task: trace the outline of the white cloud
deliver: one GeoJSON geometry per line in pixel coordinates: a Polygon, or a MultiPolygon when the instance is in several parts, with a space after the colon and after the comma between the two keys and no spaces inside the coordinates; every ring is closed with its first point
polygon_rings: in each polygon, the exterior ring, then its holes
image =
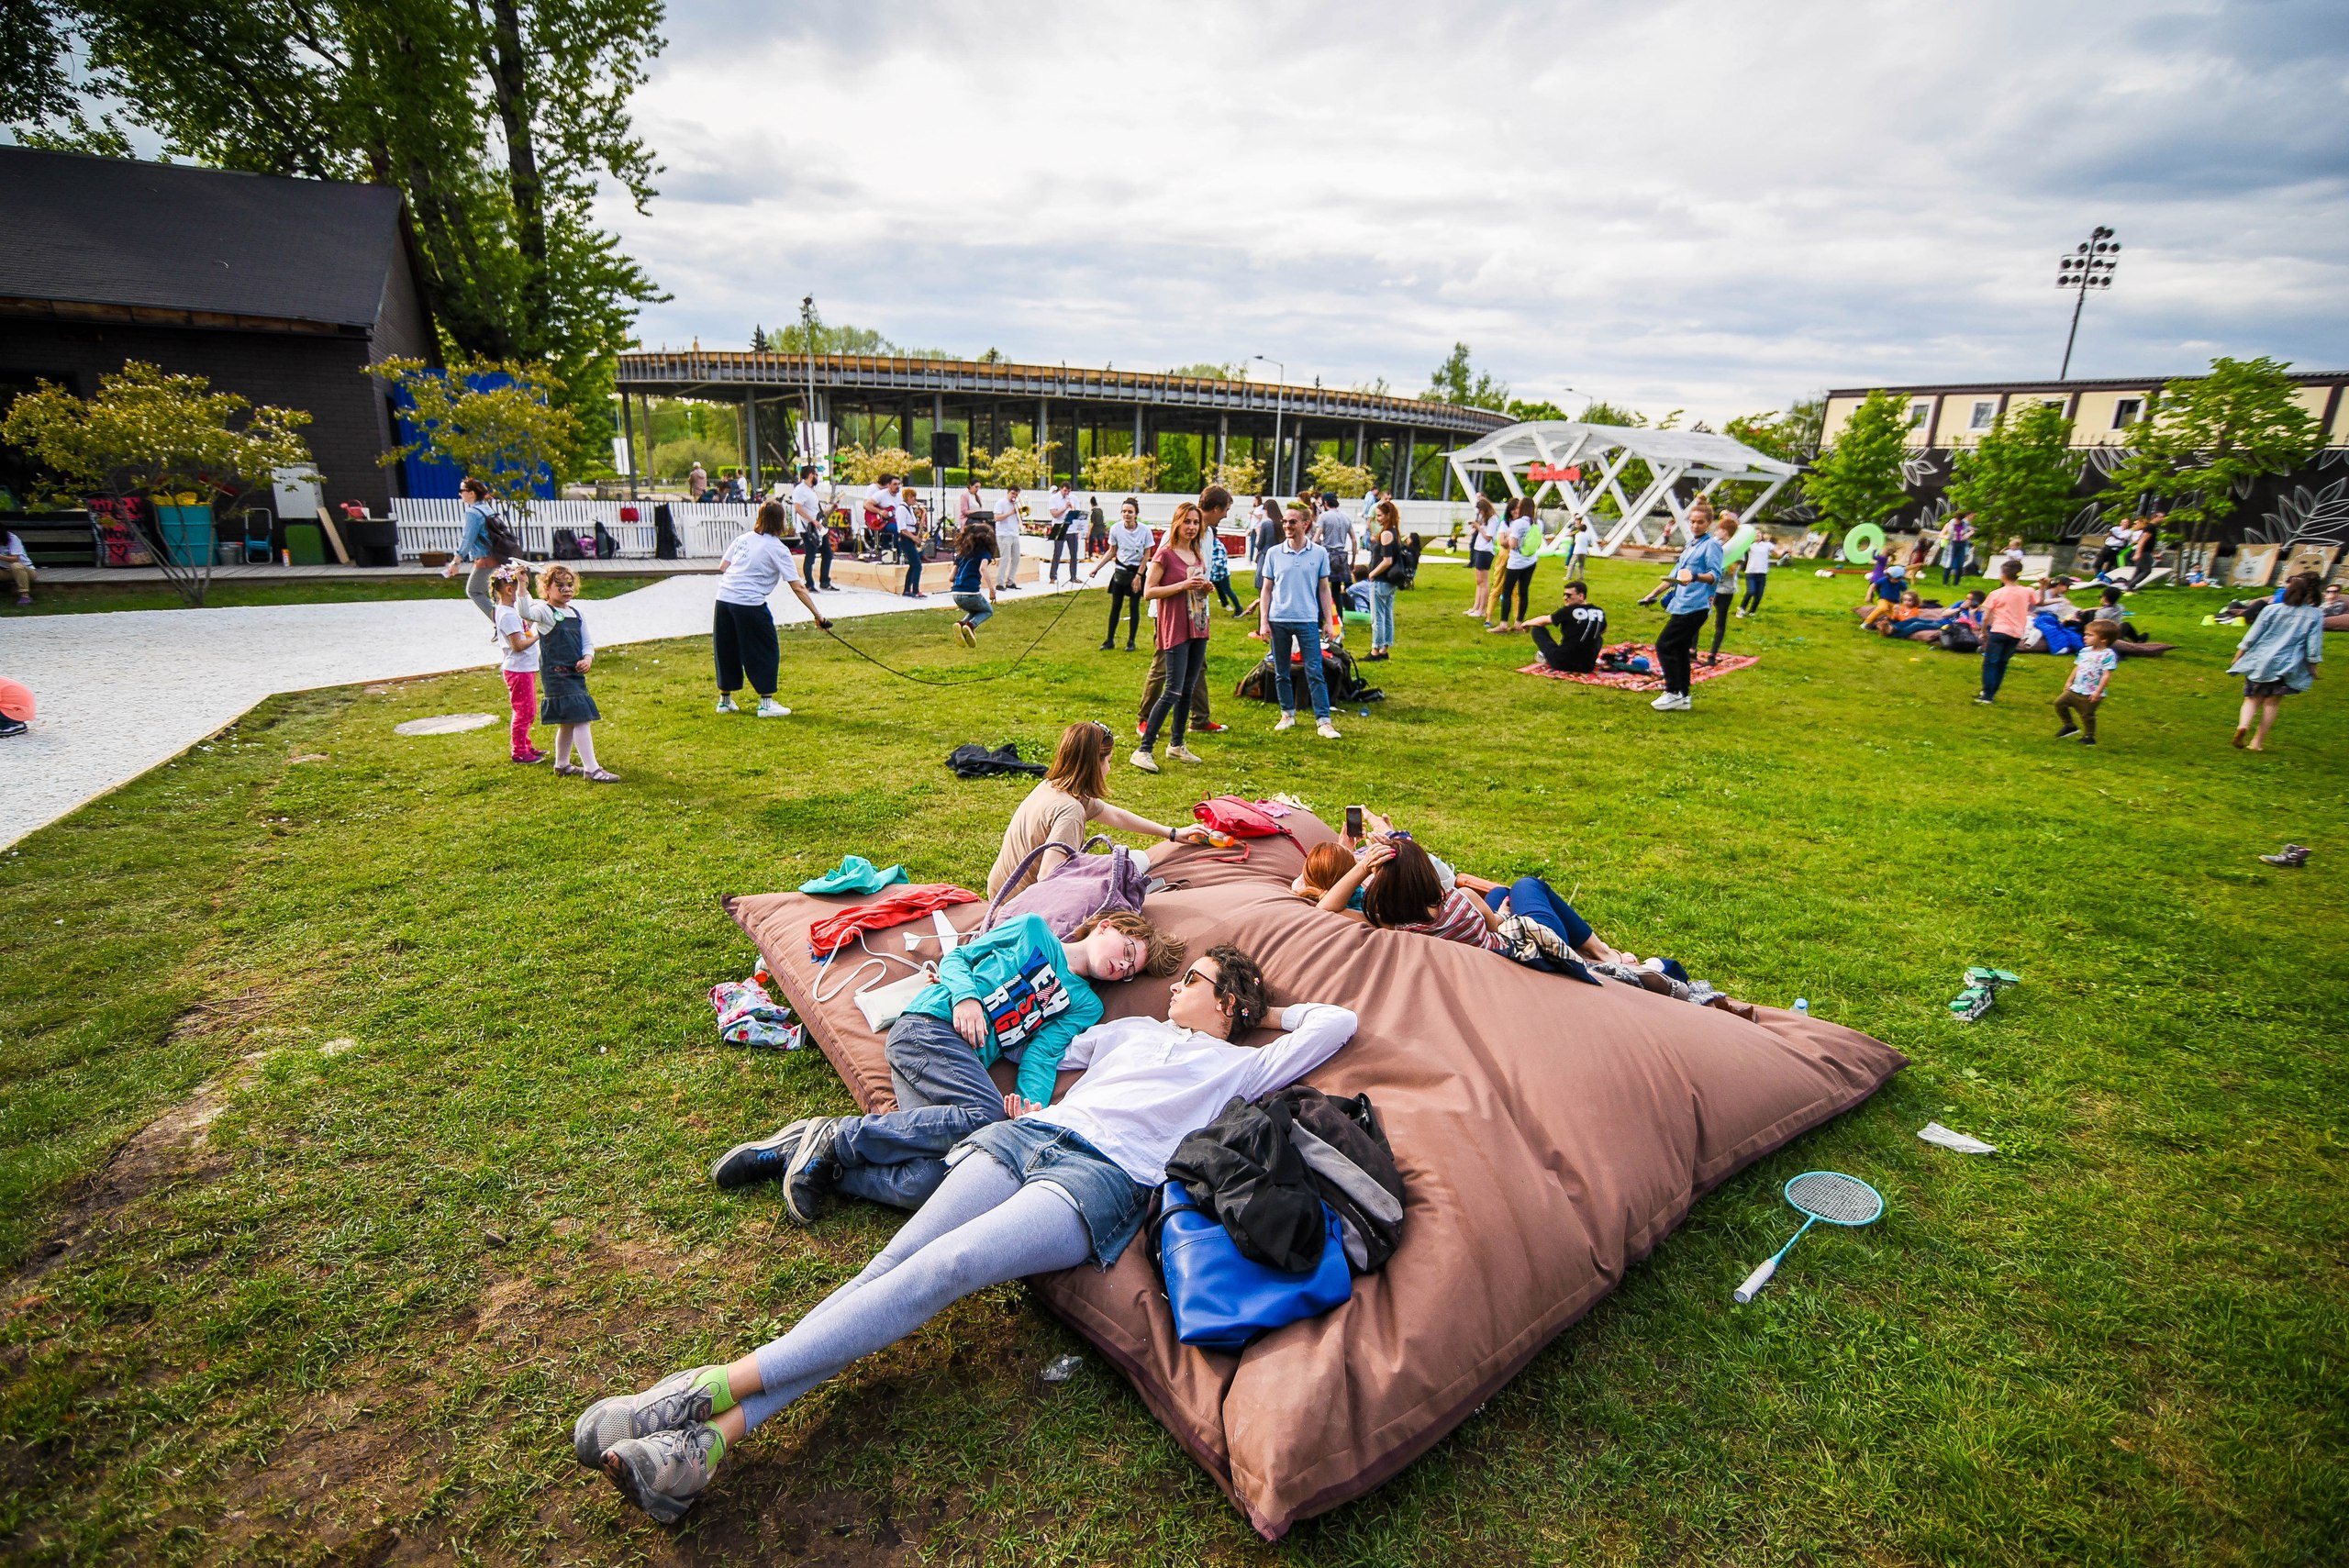
{"type": "Polygon", "coordinates": [[[958,351],[1143,368],[1266,353],[1338,385],[1382,376],[1410,391],[1458,338],[1525,395],[1582,392],[1720,418],[1830,384],[2053,373],[2070,304],[2053,285],[2054,256],[2097,222],[2114,226],[2127,247],[2116,287],[2090,301],[2074,370],[2084,375],[2187,372],[2217,349],[2334,369],[2349,361],[2349,9],[2334,4],[2169,5],[2091,12],[1998,0],[1961,7],[1885,4],[1286,5],[1197,4],[768,6],[680,1],[668,50],[637,112],[669,171],[647,217],[615,204],[608,218],[675,299],[644,317],[647,342],[737,344],[814,292],[828,317],[958,351]]]}

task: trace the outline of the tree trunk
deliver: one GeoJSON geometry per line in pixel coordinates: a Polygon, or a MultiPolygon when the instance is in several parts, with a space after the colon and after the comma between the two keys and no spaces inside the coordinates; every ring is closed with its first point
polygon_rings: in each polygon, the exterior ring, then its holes
{"type": "Polygon", "coordinates": [[[536,158],[526,57],[517,0],[492,0],[491,46],[484,56],[507,146],[509,188],[516,211],[518,244],[528,267],[523,287],[523,331],[528,352],[536,357],[546,351],[548,243],[545,225],[542,183],[536,158]]]}

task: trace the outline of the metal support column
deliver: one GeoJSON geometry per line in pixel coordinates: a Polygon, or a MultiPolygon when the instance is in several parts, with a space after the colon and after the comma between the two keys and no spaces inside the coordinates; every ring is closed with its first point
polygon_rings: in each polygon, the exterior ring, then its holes
{"type": "Polygon", "coordinates": [[[1357,422],[1353,450],[1353,466],[1359,468],[1363,466],[1365,454],[1366,428],[1364,422],[1357,422]]]}
{"type": "Polygon", "coordinates": [[[1140,456],[1143,454],[1144,430],[1144,406],[1139,403],[1134,406],[1133,442],[1133,455],[1140,456]]]}
{"type": "Polygon", "coordinates": [[[1391,487],[1399,500],[1411,500],[1411,488],[1416,453],[1416,430],[1407,428],[1403,433],[1397,453],[1395,480],[1391,487]]]}
{"type": "Polygon", "coordinates": [[[1215,463],[1219,467],[1226,463],[1228,457],[1229,429],[1229,413],[1219,414],[1215,463]]]}
{"type": "Polygon", "coordinates": [[[1045,483],[1048,486],[1052,483],[1055,472],[1046,446],[1049,437],[1049,416],[1048,400],[1040,395],[1037,409],[1034,440],[1038,453],[1043,463],[1045,483]]]}
{"type": "Polygon", "coordinates": [[[637,453],[629,394],[623,388],[619,394],[621,418],[628,464],[629,496],[631,501],[638,499],[638,482],[640,464],[637,453]]]}
{"type": "Polygon", "coordinates": [[[761,480],[755,406],[755,388],[746,390],[743,401],[743,425],[744,443],[747,450],[747,492],[754,502],[759,496],[761,480]]]}

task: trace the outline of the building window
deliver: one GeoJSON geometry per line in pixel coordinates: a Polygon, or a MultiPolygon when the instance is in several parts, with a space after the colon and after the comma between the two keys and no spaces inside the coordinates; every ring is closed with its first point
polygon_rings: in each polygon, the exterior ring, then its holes
{"type": "Polygon", "coordinates": [[[1920,428],[1925,425],[1930,415],[1932,405],[1930,400],[1919,399],[1912,402],[1909,408],[1909,428],[1920,428]]]}
{"type": "Polygon", "coordinates": [[[1993,424],[1997,409],[1996,399],[1983,399],[1973,402],[1968,429],[1977,432],[1988,430],[1993,424]]]}
{"type": "Polygon", "coordinates": [[[2115,404],[2111,425],[2113,430],[2122,430],[2141,418],[2143,405],[2142,398],[2119,398],[2115,404]]]}

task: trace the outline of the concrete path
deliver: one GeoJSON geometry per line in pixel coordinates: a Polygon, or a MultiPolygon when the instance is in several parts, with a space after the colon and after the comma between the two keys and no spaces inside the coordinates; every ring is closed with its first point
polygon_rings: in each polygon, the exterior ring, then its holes
{"type": "MultiPolygon", "coordinates": [[[[274,694],[488,666],[496,659],[487,623],[469,601],[431,600],[39,616],[0,619],[0,673],[32,689],[39,710],[28,734],[0,741],[0,848],[172,759],[274,694]]],[[[614,598],[584,601],[597,646],[708,634],[717,581],[712,575],[678,576],[614,598]]],[[[952,599],[939,592],[920,601],[845,587],[817,597],[833,619],[922,609],[952,610],[952,599]]],[[[786,588],[770,601],[780,624],[806,624],[807,613],[786,588]]],[[[493,684],[473,706],[503,713],[493,684]]],[[[1021,598],[1068,590],[1027,586],[1021,598]]]]}

